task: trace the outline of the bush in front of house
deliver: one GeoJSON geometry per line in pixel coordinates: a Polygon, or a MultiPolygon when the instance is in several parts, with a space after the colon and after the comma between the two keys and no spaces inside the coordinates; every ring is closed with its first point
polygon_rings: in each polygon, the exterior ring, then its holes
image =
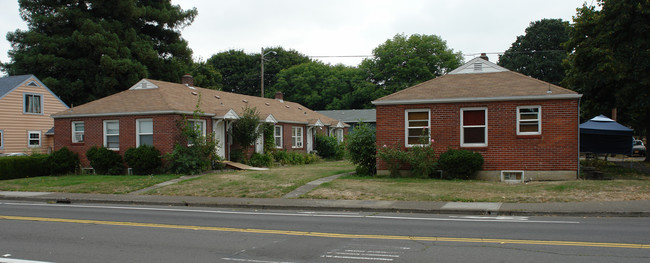
{"type": "Polygon", "coordinates": [[[407,159],[407,153],[401,149],[399,145],[391,146],[387,146],[385,145],[377,150],[377,157],[385,163],[390,173],[390,177],[396,178],[400,176],[400,169],[402,165],[407,159]]]}
{"type": "Polygon", "coordinates": [[[315,154],[309,154],[296,151],[279,150],[272,153],[273,158],[282,165],[294,165],[309,164],[314,163],[319,161],[321,159],[315,154]]]}
{"type": "Polygon", "coordinates": [[[316,135],[314,139],[315,149],[319,156],[326,159],[339,160],[343,159],[345,151],[343,146],[337,141],[336,137],[330,136],[320,135],[316,135]]]}
{"type": "Polygon", "coordinates": [[[63,147],[49,155],[47,162],[49,169],[51,175],[56,175],[69,174],[74,173],[79,166],[80,162],[78,154],[73,152],[66,147],[63,147]]]}
{"type": "MultiPolygon", "coordinates": [[[[433,173],[436,168],[435,153],[434,148],[427,144],[423,142],[422,144],[414,146],[409,150],[405,156],[406,161],[408,162],[411,168],[411,177],[424,178],[429,178],[433,173]]],[[[481,166],[482,164],[482,158],[481,160],[481,166]]]]}
{"type": "Polygon", "coordinates": [[[362,123],[357,127],[356,127],[354,132],[348,135],[347,140],[346,147],[348,151],[351,162],[357,166],[356,170],[358,175],[376,175],[376,135],[375,130],[366,123],[362,123]]]}
{"type": "Polygon", "coordinates": [[[102,147],[93,146],[85,153],[90,163],[96,174],[113,175],[117,175],[124,174],[124,166],[122,156],[118,153],[107,148],[102,146],[102,147]]]}
{"type": "Polygon", "coordinates": [[[140,175],[146,175],[155,174],[161,168],[162,164],[161,155],[160,151],[153,146],[149,145],[142,145],[136,148],[130,148],[125,152],[124,159],[128,166],[132,168],[133,174],[140,175]]]}
{"type": "Polygon", "coordinates": [[[443,176],[448,179],[475,179],[477,171],[481,170],[484,162],[483,158],[481,154],[466,150],[460,150],[450,149],[440,155],[438,162],[438,169],[443,170],[443,176]]]}
{"type": "Polygon", "coordinates": [[[177,144],[172,152],[166,155],[165,158],[168,166],[168,170],[172,173],[177,174],[187,174],[191,175],[200,173],[208,168],[210,164],[210,160],[206,160],[203,156],[203,153],[201,149],[197,147],[189,147],[177,144]]]}
{"type": "Polygon", "coordinates": [[[0,180],[45,176],[50,174],[49,168],[47,164],[48,160],[48,155],[35,154],[37,155],[25,156],[20,156],[0,157],[0,180]]]}
{"type": "Polygon", "coordinates": [[[248,160],[249,165],[256,167],[272,167],[273,165],[273,157],[271,154],[267,154],[253,153],[249,161],[248,160]]]}

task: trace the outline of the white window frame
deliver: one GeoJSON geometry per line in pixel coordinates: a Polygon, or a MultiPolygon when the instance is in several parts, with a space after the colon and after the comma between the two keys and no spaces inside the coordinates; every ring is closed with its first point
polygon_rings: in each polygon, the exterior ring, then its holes
{"type": "Polygon", "coordinates": [[[73,143],[83,143],[85,140],[85,125],[84,121],[72,121],[71,124],[72,142],[73,143]],[[84,126],[84,130],[80,132],[78,131],[76,131],[76,124],[83,124],[84,126]],[[78,140],[77,138],[77,134],[80,134],[81,136],[81,140],[78,140]]]}
{"type": "Polygon", "coordinates": [[[136,147],[137,147],[141,146],[140,137],[140,136],[145,135],[151,135],[152,137],[152,147],[153,145],[153,133],[154,135],[153,128],[153,119],[136,119],[136,147]],[[141,133],[140,130],[140,126],[142,122],[151,122],[152,128],[152,129],[151,133],[141,133]]]}
{"type": "Polygon", "coordinates": [[[501,171],[501,180],[502,182],[513,183],[520,183],[525,181],[525,177],[524,172],[523,170],[503,170],[505,171],[501,171]],[[506,174],[521,174],[521,178],[519,179],[506,179],[506,174]]]}
{"type": "Polygon", "coordinates": [[[4,149],[4,130],[0,130],[0,150],[4,149]]]}
{"type": "Polygon", "coordinates": [[[119,138],[120,133],[119,131],[120,129],[119,120],[104,120],[103,123],[103,146],[111,150],[119,150],[119,143],[120,145],[119,138]],[[116,148],[109,148],[108,145],[108,136],[117,136],[118,138],[118,147],[116,148]],[[109,124],[110,123],[117,123],[118,127],[118,133],[116,134],[108,134],[107,124],[109,124]]]}
{"type": "Polygon", "coordinates": [[[275,125],[274,128],[274,141],[275,147],[279,149],[283,148],[283,126],[279,125],[275,125]],[[279,135],[277,132],[279,127],[279,135]]]}
{"type": "MultiPolygon", "coordinates": [[[[430,109],[407,109],[408,110],[405,110],[404,120],[405,142],[405,147],[425,146],[430,144],[431,132],[431,114],[430,109]],[[423,144],[409,144],[409,129],[427,129],[427,144],[421,145],[423,144]],[[427,120],[427,125],[425,126],[415,126],[411,127],[409,124],[408,114],[414,112],[412,113],[419,112],[427,112],[428,117],[427,120]]],[[[421,121],[423,120],[419,120],[417,121],[421,121]]]]}
{"type": "Polygon", "coordinates": [[[461,147],[488,147],[488,107],[473,107],[471,108],[461,108],[460,117],[461,121],[460,122],[460,137],[461,147]],[[470,125],[464,126],[464,111],[476,111],[478,110],[483,110],[485,115],[484,117],[485,123],[484,125],[470,125]],[[465,128],[484,128],[485,132],[484,133],[484,143],[465,143],[464,132],[465,128]]]}
{"type": "MultiPolygon", "coordinates": [[[[541,135],[542,131],[542,113],[541,106],[518,106],[517,109],[517,135],[541,135]],[[535,121],[537,122],[538,131],[536,132],[521,132],[520,129],[522,123],[521,116],[521,109],[537,109],[537,119],[534,120],[535,121]]],[[[533,120],[523,120],[523,122],[532,122],[533,120]]]]}
{"type": "Polygon", "coordinates": [[[303,137],[303,127],[299,126],[292,126],[292,148],[303,148],[304,144],[303,137]]]}
{"type": "Polygon", "coordinates": [[[42,144],[42,136],[41,131],[28,131],[28,140],[27,145],[28,143],[28,148],[40,148],[42,144]],[[33,139],[31,137],[32,134],[37,134],[38,136],[38,145],[33,145],[30,143],[33,139]]]}
{"type": "MultiPolygon", "coordinates": [[[[200,119],[188,119],[187,122],[188,125],[192,125],[192,127],[195,127],[197,125],[193,123],[200,122],[201,124],[201,135],[204,139],[205,138],[207,134],[206,131],[207,127],[206,126],[206,120],[200,119]]],[[[188,141],[188,146],[192,146],[193,145],[192,143],[188,141]]]]}
{"type": "Polygon", "coordinates": [[[342,128],[340,128],[335,130],[335,135],[337,139],[337,140],[339,143],[343,142],[344,138],[344,129],[342,128]]]}
{"type": "Polygon", "coordinates": [[[23,93],[23,112],[24,114],[43,115],[43,106],[44,102],[43,101],[43,95],[38,93],[23,93]],[[29,96],[35,97],[33,96],[37,96],[40,98],[38,107],[39,111],[38,112],[34,112],[28,111],[27,100],[29,96]]]}

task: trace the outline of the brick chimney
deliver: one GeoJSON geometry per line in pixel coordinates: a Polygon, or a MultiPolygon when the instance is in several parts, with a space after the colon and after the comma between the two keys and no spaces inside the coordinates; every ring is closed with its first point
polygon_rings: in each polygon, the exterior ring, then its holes
{"type": "Polygon", "coordinates": [[[182,81],[181,83],[191,87],[195,86],[194,85],[193,77],[190,74],[186,74],[182,76],[182,81]]]}
{"type": "Polygon", "coordinates": [[[275,94],[275,99],[282,100],[283,100],[283,93],[281,91],[277,91],[275,94]]]}
{"type": "Polygon", "coordinates": [[[485,60],[488,61],[489,61],[489,57],[485,54],[487,53],[481,53],[480,58],[485,60]]]}

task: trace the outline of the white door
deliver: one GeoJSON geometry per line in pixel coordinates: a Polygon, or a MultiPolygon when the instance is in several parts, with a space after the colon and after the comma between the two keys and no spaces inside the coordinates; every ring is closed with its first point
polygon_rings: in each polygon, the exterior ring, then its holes
{"type": "Polygon", "coordinates": [[[218,141],[218,143],[216,147],[216,152],[218,156],[225,160],[226,159],[225,152],[225,143],[226,139],[225,132],[225,124],[223,120],[215,120],[213,125],[214,129],[213,132],[215,137],[218,141]]]}
{"type": "MultiPolygon", "coordinates": [[[[262,132],[255,142],[255,152],[258,153],[262,154],[264,149],[264,136],[263,132],[262,132]]],[[[259,130],[262,127],[258,127],[259,130]]]]}
{"type": "Polygon", "coordinates": [[[306,149],[307,153],[311,153],[313,150],[313,127],[309,127],[308,129],[307,127],[307,147],[306,149]]]}

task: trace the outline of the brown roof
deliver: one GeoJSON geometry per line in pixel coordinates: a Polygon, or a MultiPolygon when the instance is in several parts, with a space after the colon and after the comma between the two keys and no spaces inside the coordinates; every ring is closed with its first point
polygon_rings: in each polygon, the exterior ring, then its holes
{"type": "Polygon", "coordinates": [[[375,100],[373,103],[378,105],[387,104],[432,103],[458,102],[471,101],[487,101],[533,99],[580,98],[579,94],[573,91],[518,73],[510,71],[469,74],[448,74],[419,84],[375,100]]]}
{"type": "Polygon", "coordinates": [[[264,121],[270,114],[279,122],[314,124],[319,120],[326,126],[336,126],[339,121],[311,110],[297,103],[286,101],[258,97],[188,86],[181,84],[155,80],[143,79],[130,89],[54,114],[53,118],[64,118],[94,116],[132,115],[153,114],[192,114],[195,110],[200,97],[200,110],[206,115],[218,118],[225,117],[231,110],[241,117],[246,106],[255,107],[264,121]]]}

